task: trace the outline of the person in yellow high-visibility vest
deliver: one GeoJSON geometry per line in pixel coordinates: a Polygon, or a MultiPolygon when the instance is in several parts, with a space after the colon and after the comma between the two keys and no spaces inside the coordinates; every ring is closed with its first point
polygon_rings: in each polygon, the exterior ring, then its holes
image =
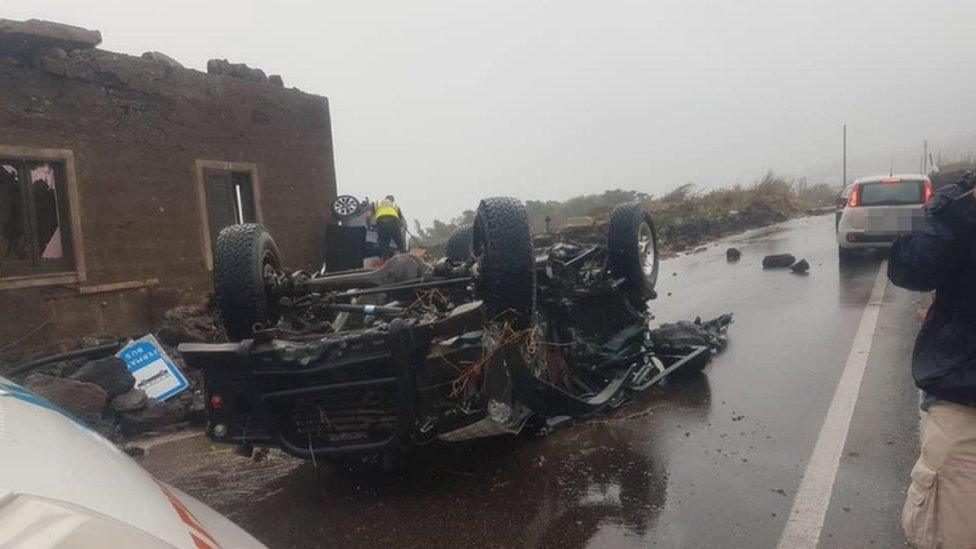
{"type": "Polygon", "coordinates": [[[374,211],[373,216],[377,231],[379,256],[385,260],[391,255],[389,250],[391,241],[395,244],[398,253],[405,253],[404,232],[405,220],[400,209],[392,195],[387,195],[384,199],[374,204],[374,211]]]}

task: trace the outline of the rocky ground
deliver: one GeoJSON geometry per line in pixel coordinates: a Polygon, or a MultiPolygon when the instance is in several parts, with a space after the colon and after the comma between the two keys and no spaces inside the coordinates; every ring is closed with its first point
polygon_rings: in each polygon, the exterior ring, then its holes
{"type": "Polygon", "coordinates": [[[144,391],[135,387],[135,378],[128,372],[125,362],[113,355],[124,345],[124,341],[115,346],[101,344],[91,348],[105,348],[82,357],[62,360],[50,360],[9,377],[40,396],[49,400],[84,420],[91,426],[113,441],[120,442],[130,437],[166,431],[188,423],[203,421],[203,377],[201,371],[188,367],[180,356],[176,346],[184,342],[220,341],[225,339],[223,331],[215,324],[207,306],[178,306],[166,313],[164,322],[155,335],[170,357],[183,372],[190,384],[186,390],[161,403],[147,397],[144,391]]]}

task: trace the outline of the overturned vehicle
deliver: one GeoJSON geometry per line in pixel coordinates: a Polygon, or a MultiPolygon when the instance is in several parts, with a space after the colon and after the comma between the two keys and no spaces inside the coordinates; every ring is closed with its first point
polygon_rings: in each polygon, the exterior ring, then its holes
{"type": "MultiPolygon", "coordinates": [[[[517,199],[499,197],[482,200],[470,231],[455,235],[451,255],[431,265],[407,254],[396,255],[378,269],[315,274],[285,271],[273,239],[262,226],[253,224],[225,227],[217,241],[214,270],[216,303],[231,343],[183,344],[179,349],[188,363],[205,369],[208,434],[215,441],[236,444],[245,452],[256,445],[273,445],[301,458],[323,460],[396,453],[436,441],[451,442],[519,432],[528,426],[542,431],[567,418],[582,418],[619,405],[674,372],[699,370],[710,360],[709,346],[655,339],[646,302],[654,297],[659,265],[656,234],[652,220],[639,203],[620,204],[611,214],[605,243],[583,244],[563,239],[534,249],[526,209],[517,199]]],[[[730,319],[723,319],[711,327],[720,340],[730,319]]]]}

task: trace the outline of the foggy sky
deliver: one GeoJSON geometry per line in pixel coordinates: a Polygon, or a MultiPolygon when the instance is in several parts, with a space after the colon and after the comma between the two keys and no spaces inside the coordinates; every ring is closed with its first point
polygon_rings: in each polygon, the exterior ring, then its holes
{"type": "Polygon", "coordinates": [[[840,183],[841,125],[847,122],[854,163],[863,171],[885,172],[893,155],[895,171],[917,171],[923,138],[935,151],[958,152],[966,145],[976,146],[973,99],[976,2],[941,0],[712,1],[488,1],[430,0],[355,2],[141,1],[0,0],[0,18],[44,18],[102,30],[104,49],[137,55],[150,49],[167,53],[188,67],[204,70],[208,59],[220,57],[282,75],[287,86],[330,97],[339,192],[376,197],[392,191],[409,217],[446,219],[476,205],[479,197],[504,194],[526,199],[557,199],[616,187],[658,194],[689,181],[706,188],[753,181],[769,169],[788,175],[840,183]]]}

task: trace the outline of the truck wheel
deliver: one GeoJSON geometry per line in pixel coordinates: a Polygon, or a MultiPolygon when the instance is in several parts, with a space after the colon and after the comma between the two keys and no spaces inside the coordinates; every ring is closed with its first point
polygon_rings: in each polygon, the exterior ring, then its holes
{"type": "Polygon", "coordinates": [[[535,305],[536,287],[533,250],[528,215],[524,205],[513,197],[491,197],[481,201],[477,210],[473,231],[473,250],[478,263],[479,276],[476,285],[479,296],[484,301],[490,318],[498,318],[510,321],[517,330],[531,326],[535,305]]]}
{"type": "Polygon", "coordinates": [[[473,226],[466,226],[457,229],[452,233],[447,242],[445,254],[448,259],[454,262],[461,263],[466,262],[472,255],[473,226]]]}
{"type": "Polygon", "coordinates": [[[612,212],[609,223],[608,247],[610,252],[608,265],[610,273],[614,278],[624,278],[624,288],[636,304],[643,306],[647,300],[657,297],[654,291],[658,275],[659,267],[658,243],[656,232],[651,216],[646,212],[642,204],[634,202],[617,205],[612,212]]]}
{"type": "Polygon", "coordinates": [[[239,340],[251,338],[255,323],[269,328],[275,325],[279,317],[277,301],[277,276],[281,271],[281,260],[276,244],[265,227],[259,224],[230,225],[220,232],[216,244],[214,262],[214,285],[217,310],[230,340],[239,340]]]}

